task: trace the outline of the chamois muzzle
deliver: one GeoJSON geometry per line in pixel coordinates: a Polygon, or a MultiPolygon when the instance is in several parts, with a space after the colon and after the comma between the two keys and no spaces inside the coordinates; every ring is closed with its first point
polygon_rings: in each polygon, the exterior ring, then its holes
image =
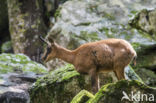
{"type": "MultiPolygon", "coordinates": [[[[41,41],[47,45],[48,46],[51,44],[48,42],[40,35],[39,37],[41,41]]],[[[46,56],[45,54],[41,56],[43,57],[40,58],[43,63],[46,59],[48,54],[46,52],[46,56]]]]}

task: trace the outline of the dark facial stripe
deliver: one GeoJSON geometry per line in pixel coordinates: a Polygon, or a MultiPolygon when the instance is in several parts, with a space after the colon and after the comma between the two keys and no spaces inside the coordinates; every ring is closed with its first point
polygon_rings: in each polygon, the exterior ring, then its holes
{"type": "Polygon", "coordinates": [[[52,48],[51,47],[47,47],[47,50],[45,55],[43,59],[45,60],[52,50],[52,48]]]}

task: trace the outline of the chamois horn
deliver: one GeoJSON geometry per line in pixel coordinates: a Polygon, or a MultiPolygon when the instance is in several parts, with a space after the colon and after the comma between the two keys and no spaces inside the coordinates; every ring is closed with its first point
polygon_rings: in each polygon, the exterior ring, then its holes
{"type": "Polygon", "coordinates": [[[48,45],[50,44],[40,35],[39,37],[41,41],[47,44],[48,45]]]}

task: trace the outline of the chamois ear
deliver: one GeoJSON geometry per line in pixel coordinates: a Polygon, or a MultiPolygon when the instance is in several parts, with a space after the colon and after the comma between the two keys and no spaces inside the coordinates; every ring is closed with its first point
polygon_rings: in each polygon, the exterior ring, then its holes
{"type": "Polygon", "coordinates": [[[54,43],[54,39],[53,41],[52,36],[51,38],[49,35],[48,40],[50,43],[54,43]]]}

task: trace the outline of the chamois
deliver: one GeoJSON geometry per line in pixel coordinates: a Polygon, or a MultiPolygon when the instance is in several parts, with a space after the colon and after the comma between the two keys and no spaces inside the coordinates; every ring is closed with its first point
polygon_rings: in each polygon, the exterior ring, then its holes
{"type": "Polygon", "coordinates": [[[81,74],[86,74],[90,75],[91,79],[92,89],[93,89],[93,93],[96,93],[99,89],[100,88],[99,83],[99,78],[98,76],[100,72],[108,72],[112,71],[115,72],[116,77],[117,75],[118,80],[125,79],[124,73],[124,69],[133,59],[135,60],[137,55],[136,54],[136,53],[132,46],[127,41],[120,39],[115,39],[115,38],[103,40],[95,42],[87,43],[82,45],[76,49],[74,50],[69,50],[65,48],[62,47],[53,41],[54,40],[50,37],[46,38],[48,39],[47,41],[41,37],[40,38],[41,40],[47,44],[47,49],[44,53],[42,57],[42,60],[46,62],[47,62],[54,58],[58,58],[63,60],[74,65],[75,69],[81,74]]]}

